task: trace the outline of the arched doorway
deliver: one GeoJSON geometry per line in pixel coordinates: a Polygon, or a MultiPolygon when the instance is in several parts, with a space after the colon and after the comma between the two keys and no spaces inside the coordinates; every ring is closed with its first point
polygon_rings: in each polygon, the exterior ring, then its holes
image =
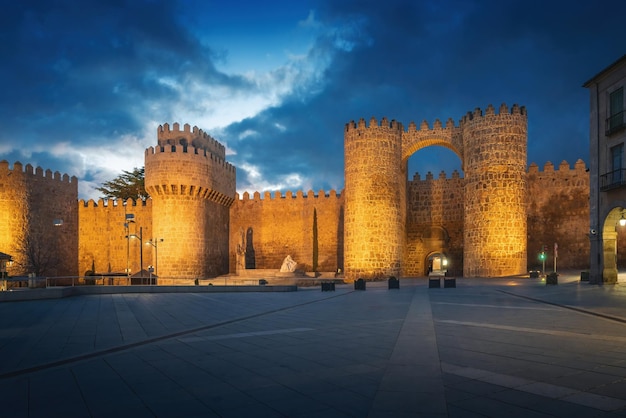
{"type": "Polygon", "coordinates": [[[426,264],[427,268],[426,276],[443,276],[446,274],[448,267],[448,259],[446,255],[442,253],[436,252],[430,254],[427,258],[426,264]]]}
{"type": "Polygon", "coordinates": [[[626,282],[626,208],[619,206],[610,210],[604,221],[602,232],[602,243],[603,265],[602,276],[604,284],[613,284],[619,281],[626,282]]]}

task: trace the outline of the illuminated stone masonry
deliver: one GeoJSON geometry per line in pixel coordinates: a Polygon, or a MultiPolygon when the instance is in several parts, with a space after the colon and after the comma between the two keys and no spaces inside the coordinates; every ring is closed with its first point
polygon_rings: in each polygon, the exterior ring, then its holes
{"type": "MultiPolygon", "coordinates": [[[[192,283],[197,279],[242,273],[242,269],[278,270],[288,254],[298,263],[298,270],[327,277],[342,276],[348,280],[427,275],[433,255],[446,258],[448,272],[454,276],[491,277],[521,274],[537,267],[536,254],[542,245],[560,242],[562,268],[585,268],[590,246],[581,231],[588,231],[589,207],[589,174],[580,159],[572,170],[565,161],[556,169],[548,162],[541,172],[535,164],[526,167],[527,117],[524,107],[502,105],[497,113],[492,106],[466,114],[459,122],[409,124],[406,131],[401,123],[388,119],[352,122],[345,125],[345,190],[269,192],[239,195],[235,192],[236,170],[226,159],[224,146],[196,127],[163,124],[157,128],[157,144],[145,151],[145,186],[151,198],[145,202],[77,201],[77,180],[62,176],[16,163],[12,170],[6,161],[0,163],[0,251],[24,259],[18,244],[26,235],[43,237],[49,245],[65,241],[55,258],[67,260],[45,274],[82,276],[87,273],[135,273],[152,265],[158,268],[159,283],[192,283]],[[456,154],[462,162],[464,177],[458,173],[407,177],[407,161],[412,154],[428,146],[444,146],[456,154]],[[66,219],[62,229],[53,227],[52,218],[66,219]],[[132,225],[125,221],[128,214],[133,213],[132,225]]],[[[28,274],[21,262],[13,264],[8,274],[28,274]]]]}

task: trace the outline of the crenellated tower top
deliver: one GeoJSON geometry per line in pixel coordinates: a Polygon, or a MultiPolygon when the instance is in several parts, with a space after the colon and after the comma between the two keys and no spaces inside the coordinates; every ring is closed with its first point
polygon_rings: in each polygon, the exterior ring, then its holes
{"type": "Polygon", "coordinates": [[[174,145],[179,145],[185,148],[189,146],[207,151],[225,160],[225,147],[201,129],[195,126],[192,129],[189,124],[183,124],[183,130],[180,130],[180,123],[174,123],[171,129],[169,124],[165,123],[157,128],[157,137],[159,146],[174,145]]]}

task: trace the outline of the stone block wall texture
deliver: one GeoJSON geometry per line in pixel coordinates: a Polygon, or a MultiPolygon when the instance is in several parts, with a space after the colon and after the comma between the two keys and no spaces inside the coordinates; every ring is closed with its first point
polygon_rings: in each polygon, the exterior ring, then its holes
{"type": "Polygon", "coordinates": [[[479,108],[464,117],[461,123],[463,132],[464,152],[463,158],[465,178],[464,259],[464,277],[485,277],[521,274],[527,271],[527,253],[526,244],[527,236],[526,197],[527,121],[525,109],[514,105],[510,112],[506,105],[502,105],[498,115],[490,105],[483,114],[479,108]]]}
{"type": "MultiPolygon", "coordinates": [[[[544,243],[548,248],[546,271],[552,271],[554,264],[554,243],[558,243],[557,271],[561,265],[570,268],[583,269],[588,267],[589,261],[590,242],[588,238],[589,226],[589,211],[590,177],[583,161],[578,159],[572,170],[566,161],[561,162],[557,170],[550,161],[544,165],[542,172],[536,164],[529,165],[527,179],[528,187],[527,196],[528,228],[528,268],[541,270],[542,264],[538,256],[544,243]]],[[[626,245],[626,240],[621,240],[622,245],[626,245]]]]}
{"type": "Polygon", "coordinates": [[[96,203],[93,199],[86,202],[81,199],[78,203],[79,228],[78,275],[85,275],[88,270],[98,274],[117,273],[125,273],[128,267],[133,274],[140,271],[142,254],[143,250],[143,267],[146,271],[149,265],[154,265],[155,261],[153,248],[144,243],[153,237],[152,228],[152,200],[140,201],[129,199],[125,202],[99,199],[96,203]],[[126,229],[126,214],[134,214],[134,222],[129,222],[126,229]],[[128,239],[127,235],[139,236],[141,231],[142,242],[136,237],[128,239]]]}
{"type": "Polygon", "coordinates": [[[400,277],[405,243],[404,225],[406,216],[406,164],[402,164],[402,124],[383,118],[380,123],[373,117],[367,127],[364,119],[347,124],[344,131],[345,179],[344,257],[345,276],[349,280],[360,278],[369,279],[393,276],[400,277]]]}
{"type": "MultiPolygon", "coordinates": [[[[346,191],[305,192],[235,194],[235,168],[226,162],[224,147],[197,128],[162,125],[157,130],[158,145],[145,150],[146,187],[152,198],[144,202],[77,201],[77,179],[17,162],[11,169],[6,161],[0,162],[0,251],[17,256],[10,275],[21,274],[18,245],[28,233],[49,244],[59,261],[51,275],[82,275],[93,268],[98,273],[138,271],[142,250],[144,269],[156,262],[160,278],[184,279],[210,277],[237,272],[237,245],[246,247],[244,264],[249,268],[278,270],[288,254],[305,270],[313,269],[314,246],[318,247],[318,272],[345,270],[346,279],[426,275],[428,255],[441,252],[449,259],[452,274],[465,276],[518,274],[537,267],[537,252],[541,245],[559,243],[558,269],[588,267],[589,253],[589,174],[581,160],[571,168],[563,161],[556,171],[550,162],[541,171],[532,163],[526,172],[526,116],[523,108],[501,108],[498,114],[489,106],[483,115],[480,109],[462,119],[457,128],[450,120],[444,129],[439,122],[431,131],[424,122],[418,131],[413,123],[405,133],[399,123],[381,119],[348,124],[344,133],[346,152],[346,191]],[[465,178],[458,173],[420,176],[407,181],[406,160],[412,152],[429,145],[447,145],[463,159],[465,178]],[[141,227],[143,242],[126,238],[127,233],[138,235],[141,227]],[[133,213],[135,222],[124,228],[126,213],[133,213]],[[53,219],[64,219],[62,228],[52,227],[53,219]],[[144,244],[149,238],[157,241],[158,249],[144,244]],[[317,240],[314,244],[314,213],[317,218],[317,240]]],[[[626,262],[626,237],[618,237],[618,263],[626,262]]],[[[547,265],[553,266],[550,251],[547,265]]]]}
{"type": "Polygon", "coordinates": [[[16,161],[11,169],[7,161],[0,161],[0,251],[14,256],[14,264],[8,269],[9,275],[25,275],[30,273],[24,247],[30,244],[30,250],[34,252],[39,264],[44,266],[43,275],[66,276],[74,274],[77,268],[78,238],[78,221],[77,210],[78,182],[76,177],[72,177],[38,167],[33,170],[33,166],[29,164],[25,166],[16,161]],[[63,224],[55,227],[53,222],[58,219],[63,220],[63,224]]]}
{"type": "Polygon", "coordinates": [[[181,132],[177,123],[171,128],[166,124],[157,129],[158,145],[147,149],[145,153],[145,186],[152,199],[153,236],[164,241],[159,243],[158,269],[160,278],[195,278],[212,277],[229,272],[229,209],[234,200],[236,175],[234,166],[225,161],[225,151],[223,146],[195,127],[191,130],[187,124],[181,132]]]}
{"type": "Polygon", "coordinates": [[[290,255],[298,264],[298,268],[310,272],[313,266],[314,231],[314,212],[317,217],[318,271],[328,272],[343,268],[343,196],[332,189],[329,193],[322,190],[315,194],[312,190],[305,194],[300,190],[295,194],[289,191],[284,194],[265,192],[262,198],[258,191],[251,197],[246,191],[241,198],[237,197],[231,208],[230,217],[230,271],[236,273],[237,257],[237,245],[246,248],[247,268],[279,270],[286,256],[290,255]]]}
{"type": "Polygon", "coordinates": [[[463,275],[463,231],[464,209],[464,180],[457,171],[453,172],[451,178],[447,178],[446,173],[442,171],[436,179],[429,171],[423,180],[417,172],[408,184],[408,204],[406,230],[407,236],[407,242],[404,263],[404,274],[408,276],[426,276],[428,267],[427,262],[428,257],[435,253],[444,254],[448,260],[448,270],[451,275],[458,276],[463,275]]]}

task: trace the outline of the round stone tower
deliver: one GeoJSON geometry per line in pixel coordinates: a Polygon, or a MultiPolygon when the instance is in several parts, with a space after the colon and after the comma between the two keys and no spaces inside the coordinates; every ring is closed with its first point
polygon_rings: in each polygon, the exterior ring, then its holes
{"type": "Polygon", "coordinates": [[[161,283],[166,283],[169,278],[188,279],[212,277],[229,272],[229,208],[235,198],[235,167],[225,161],[225,147],[195,126],[192,131],[187,123],[181,132],[178,123],[174,123],[171,130],[167,123],[157,129],[158,145],[147,149],[145,153],[145,187],[152,199],[152,237],[143,237],[147,240],[151,238],[157,243],[157,274],[161,283]]]}
{"type": "Polygon", "coordinates": [[[368,279],[401,275],[401,264],[404,247],[404,223],[406,215],[406,167],[402,167],[402,137],[403,129],[400,123],[383,118],[380,124],[372,117],[368,128],[364,119],[347,124],[344,132],[345,158],[345,206],[344,229],[344,267],[346,280],[354,280],[360,278],[368,279]]]}
{"type": "Polygon", "coordinates": [[[480,109],[466,115],[460,123],[463,134],[465,189],[464,242],[464,253],[463,268],[465,277],[495,277],[525,273],[527,269],[527,250],[526,176],[527,154],[527,117],[525,108],[514,105],[511,111],[503,104],[500,108],[499,114],[495,114],[493,106],[487,108],[484,115],[480,109]]]}

